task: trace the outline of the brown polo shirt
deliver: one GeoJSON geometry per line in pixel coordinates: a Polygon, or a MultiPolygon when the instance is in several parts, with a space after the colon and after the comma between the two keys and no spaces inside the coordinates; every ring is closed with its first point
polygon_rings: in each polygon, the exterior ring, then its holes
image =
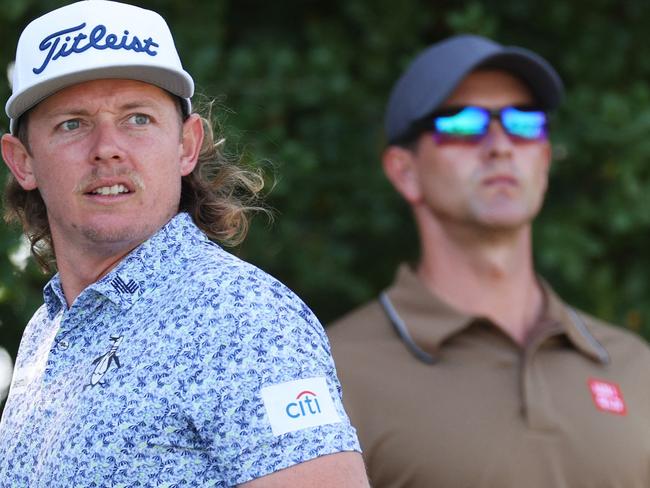
{"type": "Polygon", "coordinates": [[[464,488],[590,488],[599,487],[650,488],[650,350],[645,342],[627,331],[607,325],[565,305],[545,284],[547,307],[534,336],[524,349],[487,319],[463,315],[431,295],[408,266],[401,266],[395,283],[387,290],[388,304],[406,332],[399,333],[380,302],[376,300],[345,316],[327,329],[343,390],[344,403],[359,435],[373,487],[464,488]],[[410,348],[400,335],[409,334],[414,346],[410,348]],[[418,353],[432,362],[416,358],[418,353]]]}

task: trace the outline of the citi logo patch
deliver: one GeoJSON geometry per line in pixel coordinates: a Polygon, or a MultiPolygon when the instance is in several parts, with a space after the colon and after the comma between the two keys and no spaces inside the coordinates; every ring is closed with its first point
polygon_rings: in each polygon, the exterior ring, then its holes
{"type": "Polygon", "coordinates": [[[278,436],[286,433],[317,426],[341,422],[328,387],[326,377],[313,378],[297,380],[270,386],[261,389],[261,395],[271,426],[274,435],[278,436]]]}
{"type": "Polygon", "coordinates": [[[315,415],[322,413],[316,394],[308,390],[304,390],[296,396],[296,402],[289,403],[285,409],[288,416],[295,419],[301,417],[299,416],[315,415]]]}
{"type": "Polygon", "coordinates": [[[626,415],[627,412],[626,407],[620,388],[617,384],[597,379],[590,379],[588,383],[594,403],[599,410],[619,415],[626,415]]]}

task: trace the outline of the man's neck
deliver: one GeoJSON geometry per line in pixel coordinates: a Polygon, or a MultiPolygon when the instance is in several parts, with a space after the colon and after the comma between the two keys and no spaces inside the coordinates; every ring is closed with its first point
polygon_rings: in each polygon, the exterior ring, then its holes
{"type": "Polygon", "coordinates": [[[449,233],[440,228],[421,235],[422,255],[417,270],[418,276],[431,292],[461,312],[488,318],[500,327],[519,344],[525,343],[527,337],[535,326],[543,310],[544,302],[543,293],[533,270],[530,226],[515,231],[502,233],[489,233],[473,232],[449,233]]]}

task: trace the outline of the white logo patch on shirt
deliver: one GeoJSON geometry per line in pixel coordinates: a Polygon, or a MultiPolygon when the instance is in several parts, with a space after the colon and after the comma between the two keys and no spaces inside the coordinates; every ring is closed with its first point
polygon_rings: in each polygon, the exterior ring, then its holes
{"type": "Polygon", "coordinates": [[[275,436],[311,427],[341,422],[327,385],[326,377],[318,377],[291,381],[266,387],[261,389],[261,394],[272,429],[275,436]]]}

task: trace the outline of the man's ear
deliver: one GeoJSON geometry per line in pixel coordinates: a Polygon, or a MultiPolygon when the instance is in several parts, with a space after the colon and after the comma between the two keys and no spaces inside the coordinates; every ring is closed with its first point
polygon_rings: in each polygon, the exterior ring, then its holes
{"type": "Polygon", "coordinates": [[[414,205],[420,202],[422,195],[419,182],[419,177],[416,165],[415,157],[412,151],[398,146],[388,146],[382,156],[382,160],[384,172],[389,180],[395,188],[409,204],[414,205]]]}
{"type": "Polygon", "coordinates": [[[181,175],[185,176],[192,172],[197,163],[204,137],[204,131],[202,119],[198,114],[191,114],[183,124],[181,144],[180,167],[181,175]]]}
{"type": "Polygon", "coordinates": [[[28,150],[18,138],[10,134],[4,134],[1,140],[2,155],[6,164],[22,188],[28,191],[36,189],[38,185],[35,178],[32,167],[32,158],[28,150]]]}

